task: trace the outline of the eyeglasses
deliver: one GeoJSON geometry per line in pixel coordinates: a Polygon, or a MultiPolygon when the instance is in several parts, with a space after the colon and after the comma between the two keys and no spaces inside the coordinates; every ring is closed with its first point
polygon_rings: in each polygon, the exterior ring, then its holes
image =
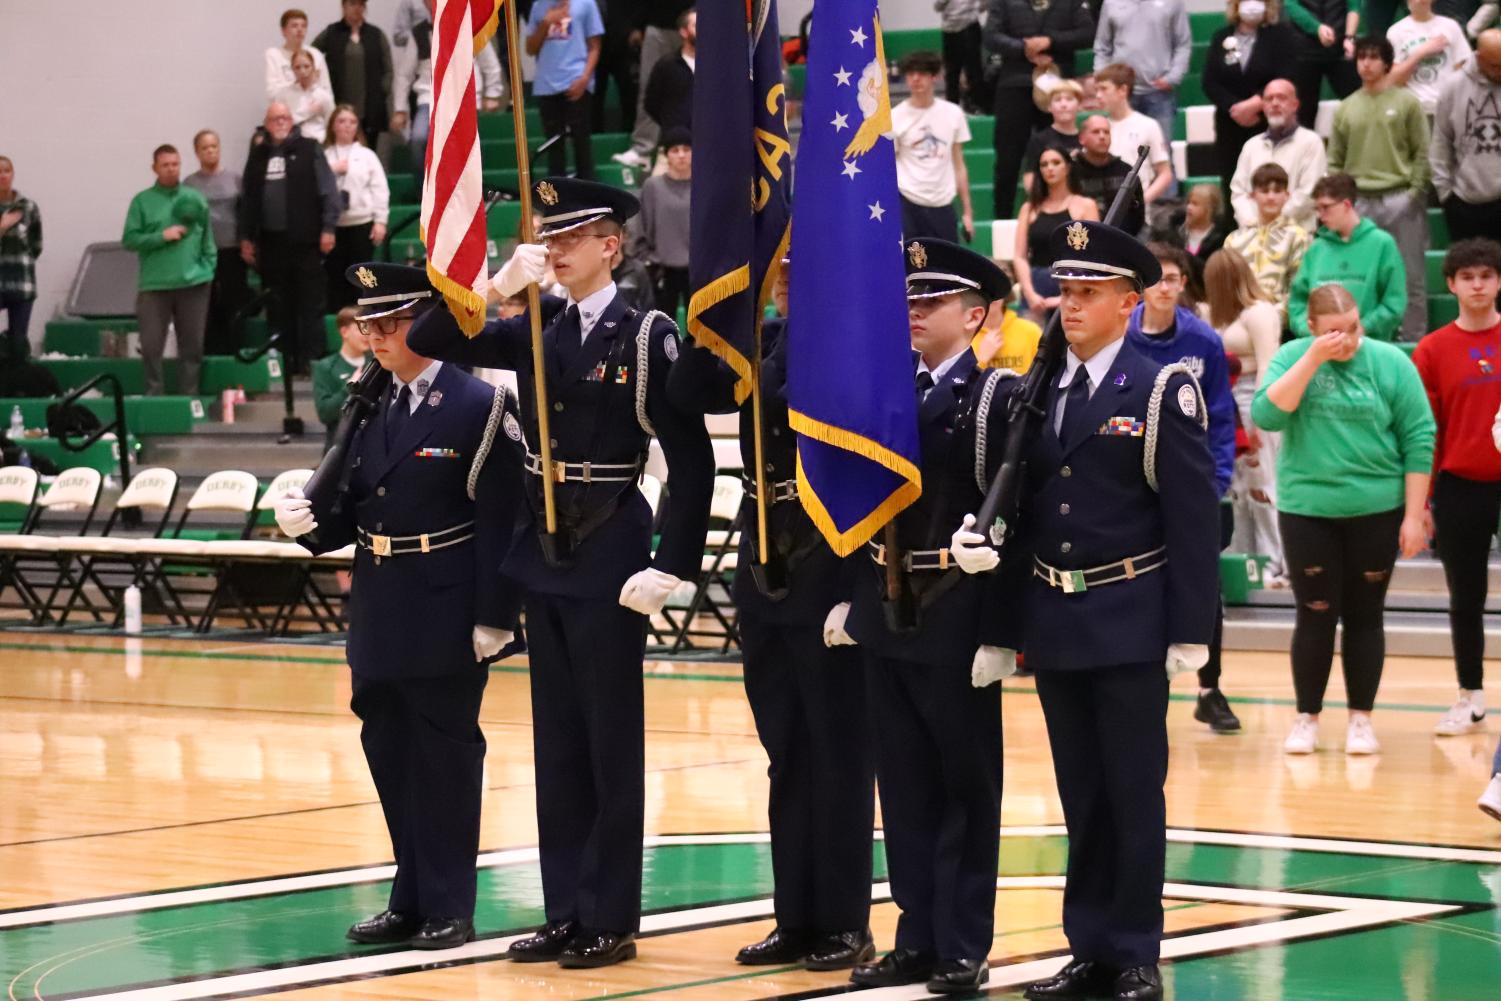
{"type": "Polygon", "coordinates": [[[360,332],[368,337],[378,334],[385,336],[392,336],[396,334],[402,323],[410,317],[393,315],[357,321],[360,332]]]}
{"type": "Polygon", "coordinates": [[[600,234],[579,232],[575,230],[541,237],[540,242],[550,250],[557,250],[563,252],[569,252],[581,245],[586,240],[603,238],[600,234]]]}
{"type": "Polygon", "coordinates": [[[1186,280],[1184,275],[1179,274],[1173,275],[1163,274],[1160,278],[1158,285],[1171,286],[1180,286],[1184,285],[1186,280]]]}
{"type": "Polygon", "coordinates": [[[1324,214],[1339,206],[1343,202],[1337,201],[1316,201],[1314,205],[1317,214],[1324,214]]]}

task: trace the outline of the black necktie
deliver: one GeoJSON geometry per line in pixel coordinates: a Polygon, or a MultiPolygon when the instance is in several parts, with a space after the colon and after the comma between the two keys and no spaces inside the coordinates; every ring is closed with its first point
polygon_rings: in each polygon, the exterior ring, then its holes
{"type": "Polygon", "coordinates": [[[402,430],[410,418],[410,409],[411,391],[409,386],[403,384],[387,412],[385,426],[385,435],[386,446],[389,451],[398,439],[402,430]]]}
{"type": "Polygon", "coordinates": [[[1073,380],[1064,395],[1064,405],[1059,436],[1059,440],[1066,444],[1074,442],[1080,429],[1084,423],[1089,396],[1089,378],[1086,370],[1081,367],[1076,372],[1073,380]]]}
{"type": "Polygon", "coordinates": [[[923,403],[928,392],[933,388],[935,383],[932,374],[925,370],[918,373],[916,379],[916,398],[919,406],[923,403]]]}
{"type": "Polygon", "coordinates": [[[572,364],[580,349],[582,340],[580,314],[577,304],[568,307],[558,325],[555,340],[561,369],[566,371],[572,364]]]}

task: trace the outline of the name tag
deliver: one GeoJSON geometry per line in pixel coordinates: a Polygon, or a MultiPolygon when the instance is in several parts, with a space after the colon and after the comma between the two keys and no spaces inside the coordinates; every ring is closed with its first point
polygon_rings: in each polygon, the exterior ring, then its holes
{"type": "Polygon", "coordinates": [[[1145,422],[1134,418],[1126,417],[1112,417],[1096,431],[1096,435],[1134,437],[1142,437],[1145,432],[1145,422]]]}
{"type": "Polygon", "coordinates": [[[442,448],[422,448],[417,450],[414,454],[416,458],[425,458],[458,459],[462,457],[456,449],[442,448]]]}

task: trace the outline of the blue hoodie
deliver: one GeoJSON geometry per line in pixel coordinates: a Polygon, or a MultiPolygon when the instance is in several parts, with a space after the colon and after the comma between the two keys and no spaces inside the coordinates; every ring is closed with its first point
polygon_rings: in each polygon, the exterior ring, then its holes
{"type": "Polygon", "coordinates": [[[1189,365],[1198,380],[1209,411],[1208,442],[1215,464],[1219,497],[1223,498],[1230,484],[1234,464],[1236,407],[1232,394],[1224,345],[1218,333],[1192,311],[1180,306],[1176,308],[1174,332],[1170,335],[1147,335],[1140,329],[1145,305],[1139,305],[1130,318],[1127,334],[1129,343],[1147,357],[1162,365],[1183,362],[1189,365]]]}

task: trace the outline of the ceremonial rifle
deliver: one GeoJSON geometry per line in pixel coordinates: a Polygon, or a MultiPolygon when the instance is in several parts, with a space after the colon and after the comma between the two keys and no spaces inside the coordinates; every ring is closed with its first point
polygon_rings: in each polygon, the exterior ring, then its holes
{"type": "Polygon", "coordinates": [[[391,375],[372,358],[354,379],[347,383],[347,394],[333,438],[332,445],[304,486],[304,495],[318,504],[317,499],[331,489],[338,491],[328,503],[333,511],[339,511],[348,488],[351,465],[347,461],[354,434],[366,418],[375,411],[391,383],[391,375]]]}

